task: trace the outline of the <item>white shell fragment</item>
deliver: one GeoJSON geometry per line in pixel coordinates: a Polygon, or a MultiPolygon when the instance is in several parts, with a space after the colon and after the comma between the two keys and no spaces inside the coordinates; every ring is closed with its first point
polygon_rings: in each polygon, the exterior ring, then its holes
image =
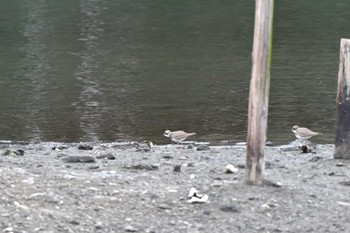
{"type": "Polygon", "coordinates": [[[193,187],[192,187],[189,192],[188,197],[189,199],[186,201],[189,203],[205,203],[207,202],[209,197],[207,196],[209,195],[197,193],[199,192],[193,187]]]}
{"type": "Polygon", "coordinates": [[[232,173],[237,173],[238,172],[238,168],[237,168],[233,165],[231,164],[229,164],[225,166],[224,172],[227,173],[231,174],[232,173]]]}

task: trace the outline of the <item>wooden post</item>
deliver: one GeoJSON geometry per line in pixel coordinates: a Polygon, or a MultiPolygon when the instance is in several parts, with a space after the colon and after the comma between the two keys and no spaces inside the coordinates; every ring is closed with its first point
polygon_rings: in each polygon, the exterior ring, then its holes
{"type": "Polygon", "coordinates": [[[246,159],[245,182],[249,184],[262,185],[263,181],[263,176],[265,168],[264,155],[266,140],[268,109],[268,104],[270,81],[270,71],[272,47],[273,8],[274,2],[273,0],[256,0],[254,37],[252,57],[252,71],[250,85],[248,113],[247,152],[246,159]]]}
{"type": "Polygon", "coordinates": [[[336,118],[335,133],[335,137],[334,158],[338,159],[339,158],[350,159],[350,39],[341,39],[340,52],[340,56],[338,78],[338,85],[336,101],[336,118]]]}

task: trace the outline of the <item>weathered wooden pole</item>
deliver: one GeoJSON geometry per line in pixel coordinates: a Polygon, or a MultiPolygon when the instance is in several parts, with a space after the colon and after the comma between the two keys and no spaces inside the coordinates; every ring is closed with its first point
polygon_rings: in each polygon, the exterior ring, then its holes
{"type": "Polygon", "coordinates": [[[335,133],[335,137],[334,158],[338,159],[339,158],[350,159],[350,39],[341,39],[340,50],[340,56],[338,78],[338,84],[336,102],[336,118],[335,133]]]}
{"type": "Polygon", "coordinates": [[[274,0],[256,0],[255,13],[255,20],[254,37],[252,57],[252,71],[250,85],[248,113],[247,152],[246,159],[245,182],[249,184],[260,185],[263,183],[263,176],[265,168],[264,155],[266,140],[267,125],[269,92],[270,84],[270,71],[272,51],[272,39],[273,17],[273,10],[274,0]]]}

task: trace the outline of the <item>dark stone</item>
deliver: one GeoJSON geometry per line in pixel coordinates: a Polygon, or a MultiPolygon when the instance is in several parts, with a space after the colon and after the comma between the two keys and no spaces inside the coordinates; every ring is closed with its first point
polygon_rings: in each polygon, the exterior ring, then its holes
{"type": "Polygon", "coordinates": [[[66,146],[59,146],[57,147],[53,147],[52,150],[61,150],[68,149],[68,147],[66,146]]]}
{"type": "Polygon", "coordinates": [[[173,159],[173,157],[169,155],[165,155],[161,158],[168,159],[173,159]]]}
{"type": "Polygon", "coordinates": [[[212,212],[209,210],[204,210],[203,213],[203,215],[210,215],[212,212]]]}
{"type": "Polygon", "coordinates": [[[201,145],[197,147],[197,151],[201,151],[208,150],[211,148],[207,145],[203,144],[204,145],[201,145]]]}
{"type": "Polygon", "coordinates": [[[187,167],[195,167],[194,163],[191,162],[187,164],[187,167]]]}
{"type": "Polygon", "coordinates": [[[187,149],[193,149],[195,147],[192,143],[187,145],[187,149]]]}
{"type": "Polygon", "coordinates": [[[93,150],[93,146],[87,145],[79,145],[78,148],[80,150],[93,150]]]}
{"type": "Polygon", "coordinates": [[[181,172],[181,165],[175,165],[173,169],[174,172],[181,172]]]}
{"type": "Polygon", "coordinates": [[[75,225],[79,225],[80,223],[79,222],[75,220],[73,220],[69,221],[70,224],[75,225]]]}
{"type": "Polygon", "coordinates": [[[129,166],[124,167],[128,169],[141,170],[158,170],[159,168],[159,166],[157,165],[140,164],[139,164],[135,165],[129,166]]]}
{"type": "Polygon", "coordinates": [[[272,164],[270,161],[266,161],[265,164],[265,168],[268,169],[272,168],[273,165],[272,164]]]}
{"type": "Polygon", "coordinates": [[[71,156],[64,158],[63,161],[69,163],[91,163],[96,162],[94,157],[88,156],[71,156]]]}
{"type": "Polygon", "coordinates": [[[316,156],[312,158],[308,161],[311,162],[316,162],[320,160],[321,159],[323,158],[319,156],[316,156]]]}
{"type": "Polygon", "coordinates": [[[13,151],[16,155],[21,156],[23,156],[25,152],[23,151],[25,150],[19,149],[15,151],[13,151]]]}
{"type": "Polygon", "coordinates": [[[105,153],[107,154],[102,154],[97,156],[98,159],[102,159],[107,158],[109,160],[115,160],[116,159],[114,155],[111,153],[105,153]]]}
{"type": "Polygon", "coordinates": [[[108,160],[115,160],[116,158],[113,154],[109,154],[107,157],[108,160]]]}
{"type": "Polygon", "coordinates": [[[280,188],[281,186],[281,184],[280,183],[267,180],[263,180],[263,185],[268,186],[275,187],[276,188],[280,188]]]}
{"type": "Polygon", "coordinates": [[[350,186],[350,181],[344,181],[339,183],[342,185],[345,186],[350,186]]]}
{"type": "Polygon", "coordinates": [[[300,147],[300,148],[303,154],[304,153],[310,153],[312,151],[310,147],[307,145],[303,145],[301,146],[300,147]]]}
{"type": "Polygon", "coordinates": [[[220,207],[220,210],[224,212],[238,213],[239,212],[239,208],[235,206],[229,205],[224,205],[220,207]]]}

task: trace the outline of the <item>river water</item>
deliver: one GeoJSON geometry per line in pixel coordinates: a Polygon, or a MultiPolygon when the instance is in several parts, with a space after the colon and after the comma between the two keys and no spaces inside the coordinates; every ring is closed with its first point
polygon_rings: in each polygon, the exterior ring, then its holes
{"type": "MultiPolygon", "coordinates": [[[[157,144],[169,143],[162,135],[165,129],[175,130],[180,129],[199,134],[192,140],[219,143],[232,143],[246,141],[248,99],[254,19],[254,1],[206,0],[169,1],[157,0],[124,0],[36,1],[15,0],[0,2],[0,140],[27,141],[55,141],[70,142],[85,141],[150,140],[157,144]]],[[[268,140],[274,144],[284,144],[294,140],[291,128],[295,123],[324,133],[313,141],[320,143],[334,143],[335,103],[337,83],[340,38],[350,37],[349,11],[350,5],[346,0],[320,0],[316,1],[278,0],[275,5],[273,54],[269,113],[268,140]]]]}

